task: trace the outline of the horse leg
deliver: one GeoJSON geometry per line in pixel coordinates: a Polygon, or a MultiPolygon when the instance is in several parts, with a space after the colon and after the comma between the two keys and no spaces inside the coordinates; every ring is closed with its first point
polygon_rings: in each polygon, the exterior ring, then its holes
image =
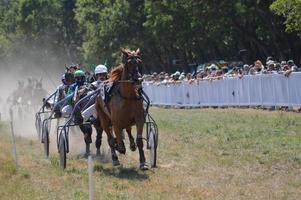
{"type": "Polygon", "coordinates": [[[111,150],[111,155],[113,166],[117,166],[121,164],[120,163],[118,159],[118,157],[115,150],[116,148],[116,141],[112,134],[112,131],[110,127],[104,129],[107,134],[108,142],[109,145],[111,150]]]}
{"type": "Polygon", "coordinates": [[[98,117],[97,117],[103,130],[106,132],[109,146],[110,146],[112,158],[113,166],[115,166],[120,165],[117,154],[116,155],[115,149],[116,143],[115,138],[114,138],[112,133],[111,122],[110,120],[101,108],[101,105],[99,101],[99,96],[96,100],[96,109],[98,117]]]}
{"type": "Polygon", "coordinates": [[[111,151],[112,160],[113,164],[113,166],[119,166],[120,164],[119,159],[118,161],[118,156],[117,155],[114,147],[110,147],[111,151]]]}
{"type": "Polygon", "coordinates": [[[92,139],[91,137],[92,133],[92,129],[91,125],[81,125],[79,126],[84,135],[84,140],[86,144],[86,148],[85,157],[87,157],[90,153],[90,144],[92,143],[92,139]]]}
{"type": "Polygon", "coordinates": [[[148,167],[145,160],[145,156],[143,148],[143,136],[142,138],[143,127],[144,123],[142,122],[143,123],[138,123],[136,124],[137,130],[137,135],[136,142],[139,152],[140,169],[143,170],[147,170],[148,168],[148,167]]]}
{"type": "Polygon", "coordinates": [[[100,150],[102,139],[102,134],[103,130],[101,128],[97,128],[96,131],[97,132],[95,144],[96,148],[96,155],[100,155],[100,150]]]}
{"type": "Polygon", "coordinates": [[[127,127],[129,128],[126,128],[126,132],[127,131],[130,143],[130,149],[133,151],[137,150],[136,149],[136,145],[134,139],[134,138],[131,133],[131,127],[127,127]]]}
{"type": "Polygon", "coordinates": [[[122,154],[125,154],[126,150],[122,137],[122,129],[118,127],[114,126],[114,128],[113,126],[117,142],[117,151],[122,154]]]}
{"type": "Polygon", "coordinates": [[[113,166],[117,166],[121,164],[120,163],[118,159],[118,157],[115,150],[116,146],[116,141],[114,137],[113,136],[109,121],[102,118],[101,123],[102,127],[105,132],[106,132],[107,136],[108,143],[110,147],[111,151],[111,154],[113,166]]]}
{"type": "Polygon", "coordinates": [[[100,149],[102,140],[102,136],[103,130],[100,125],[99,120],[95,120],[95,122],[93,122],[93,124],[96,130],[96,139],[95,143],[96,151],[96,155],[99,156],[100,154],[100,149]]]}

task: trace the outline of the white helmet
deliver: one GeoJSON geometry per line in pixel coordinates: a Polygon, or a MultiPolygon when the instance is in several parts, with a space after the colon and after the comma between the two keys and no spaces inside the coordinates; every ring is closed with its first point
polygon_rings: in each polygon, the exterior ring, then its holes
{"type": "Polygon", "coordinates": [[[108,72],[107,67],[104,65],[100,65],[96,66],[95,70],[95,74],[106,73],[108,72]]]}

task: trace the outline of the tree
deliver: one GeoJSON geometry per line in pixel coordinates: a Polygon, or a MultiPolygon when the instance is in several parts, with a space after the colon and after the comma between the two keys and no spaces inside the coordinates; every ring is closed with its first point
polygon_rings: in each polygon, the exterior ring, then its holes
{"type": "Polygon", "coordinates": [[[271,10],[278,15],[283,17],[285,18],[285,22],[284,23],[286,27],[286,31],[291,32],[296,31],[300,37],[301,35],[301,1],[299,0],[276,0],[270,7],[271,10]]]}
{"type": "Polygon", "coordinates": [[[300,39],[296,33],[301,34],[299,12],[301,8],[299,0],[256,0],[235,0],[231,1],[209,0],[163,0],[159,1],[143,0],[123,0],[117,1],[109,0],[0,0],[0,56],[5,57],[9,55],[19,57],[27,57],[42,64],[46,62],[55,63],[69,62],[106,63],[110,66],[120,63],[120,47],[127,47],[133,49],[140,48],[142,53],[145,68],[147,72],[156,71],[176,71],[180,65],[173,65],[173,61],[180,60],[181,70],[186,70],[189,63],[202,63],[220,59],[227,60],[237,60],[242,59],[239,54],[240,50],[244,49],[246,61],[250,63],[257,59],[264,59],[272,54],[275,58],[286,59],[291,58],[299,61],[301,48],[300,39]]]}
{"type": "Polygon", "coordinates": [[[47,60],[48,55],[64,55],[71,61],[75,60],[79,53],[77,47],[80,46],[81,39],[78,35],[77,25],[74,16],[75,0],[63,0],[65,1],[57,0],[20,0],[18,6],[17,25],[19,38],[22,38],[25,48],[31,47],[30,48],[34,57],[45,57],[47,60]]]}
{"type": "Polygon", "coordinates": [[[0,1],[0,56],[1,58],[5,58],[10,57],[13,53],[13,42],[16,38],[15,39],[16,25],[16,18],[15,20],[16,13],[17,1],[15,0],[11,0],[13,1],[0,1]]]}

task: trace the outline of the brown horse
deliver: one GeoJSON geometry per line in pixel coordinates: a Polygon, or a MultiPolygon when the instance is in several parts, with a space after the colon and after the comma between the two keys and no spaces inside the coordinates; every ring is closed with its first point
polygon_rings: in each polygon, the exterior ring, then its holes
{"type": "Polygon", "coordinates": [[[114,89],[113,87],[111,98],[106,106],[109,112],[105,112],[103,101],[99,96],[96,101],[96,109],[100,123],[107,134],[112,153],[113,164],[119,164],[117,155],[113,152],[115,147],[120,153],[125,154],[126,150],[122,136],[122,130],[126,128],[130,141],[130,147],[133,152],[136,148],[134,139],[131,133],[131,126],[136,125],[137,132],[136,143],[139,151],[140,161],[140,169],[147,169],[143,147],[143,138],[142,136],[145,119],[145,112],[141,95],[139,91],[141,87],[140,79],[140,71],[142,64],[139,49],[135,51],[131,51],[127,49],[121,49],[123,56],[123,63],[111,71],[109,82],[114,82],[114,89]],[[117,144],[116,145],[110,125],[112,126],[116,137],[117,144]]]}

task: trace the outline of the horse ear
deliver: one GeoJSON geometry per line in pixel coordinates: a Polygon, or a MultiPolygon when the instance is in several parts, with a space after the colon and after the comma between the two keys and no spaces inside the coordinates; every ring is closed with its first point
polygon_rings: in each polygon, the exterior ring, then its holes
{"type": "Polygon", "coordinates": [[[128,56],[128,51],[126,49],[122,48],[120,49],[123,55],[124,56],[128,56]]]}
{"type": "Polygon", "coordinates": [[[139,47],[136,51],[136,53],[139,57],[141,54],[140,49],[139,47]]]}

